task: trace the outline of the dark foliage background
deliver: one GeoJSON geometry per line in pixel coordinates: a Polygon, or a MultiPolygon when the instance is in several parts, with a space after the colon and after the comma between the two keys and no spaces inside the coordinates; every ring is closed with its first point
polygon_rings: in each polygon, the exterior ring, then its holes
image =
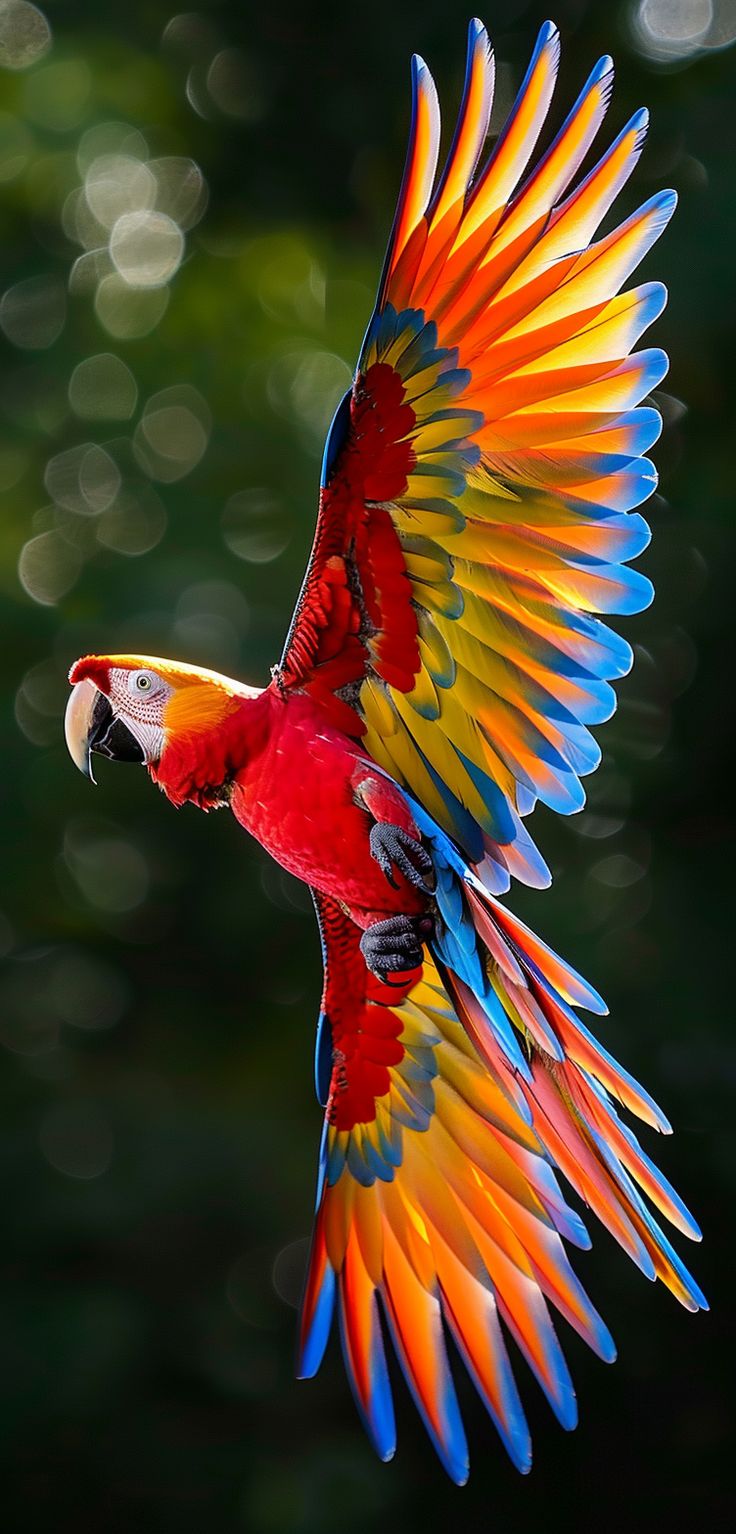
{"type": "MultiPolygon", "coordinates": [[[[466,9],[447,0],[262,6],[223,1],[175,19],[167,0],[47,1],[52,47],[40,23],[5,0],[0,6],[1,293],[2,866],[0,1443],[6,1529],[321,1534],[343,1531],[722,1528],[731,1525],[734,1116],[731,761],[733,673],[734,52],[736,16],[726,0],[649,0],[627,6],[559,0],[564,49],[556,122],[601,50],[615,52],[620,76],[609,120],[616,131],[643,99],[653,110],[651,142],[623,206],[670,182],[683,198],[673,228],[644,271],[668,280],[672,299],[655,338],[671,353],[652,548],[643,562],[659,588],[652,612],[626,626],[639,650],[586,812],[571,823],[537,825],[557,878],[551,895],[514,892],[515,906],[587,973],[612,1004],[606,1037],[663,1102],[677,1130],[655,1153],[702,1219],[707,1241],[693,1263],[715,1309],[694,1320],[640,1278],[603,1232],[577,1267],[615,1331],[621,1358],[607,1371],[566,1334],[582,1410],[579,1432],[565,1438],[524,1379],[537,1455],[530,1481],[512,1472],[466,1380],[460,1382],[474,1462],[469,1488],[459,1494],[439,1470],[402,1385],[397,1390],[401,1450],[389,1468],[375,1462],[354,1414],[336,1346],[316,1383],[292,1381],[294,1316],[312,1204],[319,1117],[311,1086],[311,1049],[320,982],[318,945],[308,902],[224,816],[176,815],[140,773],[101,765],[95,792],[73,770],[60,739],[68,663],[82,651],[132,649],[196,660],[262,683],[280,648],[311,537],[321,438],[353,363],[368,314],[405,148],[408,55],[416,47],[430,60],[450,117],[461,85],[466,9]],[[149,285],[126,290],[106,252],[115,218],[141,207],[150,211],[117,231],[119,266],[149,285]]],[[[521,78],[542,8],[508,0],[487,15],[499,58],[502,102],[521,78]]]]}

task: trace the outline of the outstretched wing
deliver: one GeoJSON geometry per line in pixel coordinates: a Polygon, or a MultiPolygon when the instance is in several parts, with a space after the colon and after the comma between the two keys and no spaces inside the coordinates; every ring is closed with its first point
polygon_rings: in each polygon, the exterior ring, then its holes
{"type": "Polygon", "coordinates": [[[592,1037],[569,1005],[596,1005],[598,999],[564,963],[468,877],[450,844],[428,824],[438,880],[438,948],[398,986],[382,984],[367,971],[359,946],[360,933],[336,902],[316,896],[326,964],[317,1084],[326,1106],[314,1233],[302,1310],[299,1373],[311,1377],[320,1364],[336,1312],[346,1367],[362,1419],[380,1456],[390,1458],[395,1446],[394,1416],[383,1342],[386,1329],[433,1443],[451,1477],[462,1483],[468,1472],[467,1446],[444,1343],[449,1331],[515,1465],[524,1472],[531,1466],[530,1435],[505,1345],[510,1334],[564,1428],[576,1425],[575,1395],[550,1312],[560,1313],[604,1360],[615,1356],[610,1335],[575,1276],[563,1244],[591,1245],[581,1218],[565,1203],[556,1167],[648,1277],[659,1276],[689,1310],[706,1303],[665,1236],[642,1193],[686,1235],[698,1237],[692,1218],[617,1114],[615,1099],[652,1125],[668,1128],[652,1100],[592,1037]],[[472,978],[480,964],[489,978],[483,985],[472,978]]]}
{"type": "Polygon", "coordinates": [[[661,429],[657,410],[640,404],[667,371],[663,351],[631,349],[666,301],[661,283],[619,291],[665,226],[676,202],[673,192],[659,193],[605,237],[592,238],[641,154],[647,117],[638,111],[592,169],[570,189],[606,112],[614,75],[610,58],[599,61],[554,142],[525,177],[551,98],[560,50],[557,30],[545,23],[515,105],[483,168],[475,174],[490,120],[494,61],[484,27],[471,23],[465,93],[448,161],[436,181],[440,113],[432,79],[421,60],[413,61],[413,115],[407,162],[376,309],[366,336],[352,389],[339,408],[326,445],[318,522],[312,555],[278,675],[281,686],[308,689],[447,830],[497,893],[515,876],[536,884],[548,882],[547,869],[521,822],[537,800],[568,814],[585,802],[580,778],[595,769],[601,753],[588,727],[609,718],[616,704],[611,682],[629,670],[631,649],[594,614],[635,613],[651,601],[651,583],[626,565],[648,542],[648,526],[634,509],[652,493],[657,475],[645,453],[661,429]]]}

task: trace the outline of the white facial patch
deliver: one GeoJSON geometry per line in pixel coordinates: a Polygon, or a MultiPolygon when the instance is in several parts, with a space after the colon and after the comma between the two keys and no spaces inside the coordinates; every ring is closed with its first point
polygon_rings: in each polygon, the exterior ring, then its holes
{"type": "Polygon", "coordinates": [[[115,712],[128,728],[140,746],[146,763],[155,762],[160,758],[164,744],[164,710],[173,693],[173,688],[153,670],[143,668],[134,671],[116,666],[110,673],[110,702],[115,712]]]}

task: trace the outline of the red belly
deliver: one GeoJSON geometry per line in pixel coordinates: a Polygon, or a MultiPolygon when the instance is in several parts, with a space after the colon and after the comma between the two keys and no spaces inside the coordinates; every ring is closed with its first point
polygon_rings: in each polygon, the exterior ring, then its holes
{"type": "Polygon", "coordinates": [[[361,782],[370,777],[378,780],[387,808],[385,817],[406,829],[413,830],[411,818],[401,792],[363,758],[359,746],[326,723],[320,710],[305,695],[297,694],[284,701],[274,696],[265,747],[235,776],[231,804],[236,818],[284,868],[309,884],[343,902],[361,927],[396,911],[411,914],[423,910],[426,899],[401,876],[395,876],[399,888],[393,889],[369,852],[369,835],[373,819],[355,799],[361,782]]]}

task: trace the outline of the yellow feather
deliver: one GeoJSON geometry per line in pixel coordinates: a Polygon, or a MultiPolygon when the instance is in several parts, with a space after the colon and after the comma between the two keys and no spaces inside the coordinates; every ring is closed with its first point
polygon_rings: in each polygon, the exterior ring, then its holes
{"type": "Polygon", "coordinates": [[[397,731],[384,742],[373,728],[369,728],[364,739],[367,751],[399,782],[410,786],[430,815],[446,830],[452,834],[456,834],[456,829],[449,820],[447,807],[426,768],[417,753],[406,725],[401,720],[397,731]]]}
{"type": "Polygon", "coordinates": [[[413,690],[406,694],[407,698],[413,709],[427,719],[433,720],[439,718],[440,704],[435,683],[426,668],[422,667],[416,678],[413,690]]]}
{"type": "Polygon", "coordinates": [[[362,684],[360,694],[360,704],[367,723],[379,737],[383,738],[393,735],[398,727],[398,720],[385,686],[377,679],[369,675],[362,684]]]}
{"type": "Polygon", "coordinates": [[[531,1151],[540,1152],[540,1144],[533,1130],[529,1128],[510,1102],[500,1091],[478,1059],[471,1059],[446,1042],[437,1050],[437,1059],[442,1085],[440,1091],[452,1089],[459,1100],[467,1104],[468,1108],[531,1151]]]}
{"type": "MultiPolygon", "coordinates": [[[[484,829],[493,834],[493,820],[486,805],[465,770],[453,746],[453,742],[472,761],[487,772],[486,748],[472,722],[452,700],[452,690],[442,694],[442,711],[438,722],[427,722],[409,709],[406,699],[397,693],[393,693],[397,709],[427,759],[444,782],[484,829]]],[[[506,772],[508,791],[513,791],[513,778],[506,772]]]]}
{"type": "Polygon", "coordinates": [[[428,419],[426,423],[420,424],[412,435],[413,445],[418,456],[443,448],[449,443],[471,436],[478,428],[479,423],[475,412],[458,412],[438,420],[428,419]]]}
{"type": "MultiPolygon", "coordinates": [[[[374,1285],[379,1286],[383,1277],[383,1230],[379,1206],[372,1189],[358,1185],[354,1195],[354,1229],[367,1272],[374,1285]]],[[[377,1139],[372,1125],[368,1133],[372,1143],[377,1144],[377,1139]]]]}

